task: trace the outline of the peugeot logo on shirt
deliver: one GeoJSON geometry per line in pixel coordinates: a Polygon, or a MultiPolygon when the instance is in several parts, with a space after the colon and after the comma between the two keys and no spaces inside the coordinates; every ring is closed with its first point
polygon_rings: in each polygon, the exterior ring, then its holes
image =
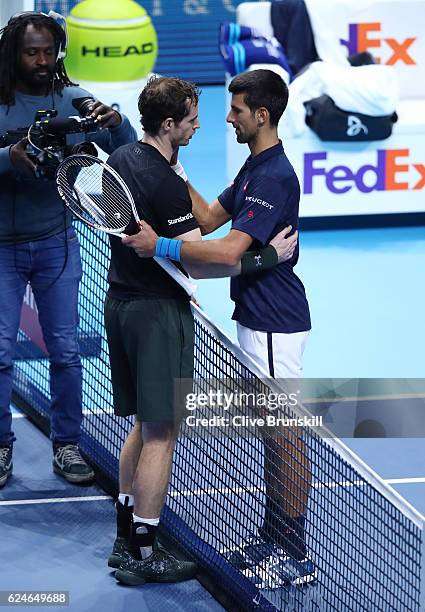
{"type": "Polygon", "coordinates": [[[259,198],[252,196],[246,196],[245,201],[247,201],[253,204],[259,204],[264,207],[270,210],[271,210],[275,207],[274,206],[263,200],[259,198]]]}

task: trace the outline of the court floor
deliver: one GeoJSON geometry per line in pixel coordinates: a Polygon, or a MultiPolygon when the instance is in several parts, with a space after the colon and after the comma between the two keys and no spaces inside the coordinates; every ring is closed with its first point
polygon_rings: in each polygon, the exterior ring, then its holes
{"type": "MultiPolygon", "coordinates": [[[[150,611],[174,609],[184,611],[221,610],[221,606],[195,580],[175,585],[146,585],[134,588],[119,586],[106,564],[114,534],[114,510],[111,498],[96,486],[77,486],[68,484],[52,472],[50,442],[19,411],[14,410],[14,428],[17,435],[14,456],[14,473],[7,487],[0,492],[1,549],[5,560],[0,575],[0,590],[20,591],[25,590],[68,591],[70,600],[69,610],[88,612],[97,608],[110,612],[117,610],[136,611],[150,611]]],[[[425,514],[425,450],[422,439],[411,440],[389,439],[374,440],[356,439],[344,439],[346,443],[419,511],[425,514]]]]}
{"type": "MultiPolygon", "coordinates": [[[[115,514],[112,499],[96,486],[80,486],[69,484],[52,472],[51,464],[51,445],[47,438],[39,431],[19,411],[14,410],[13,425],[17,439],[14,449],[14,466],[13,475],[5,488],[0,490],[0,548],[3,561],[0,573],[0,591],[27,591],[36,590],[69,592],[69,607],[63,608],[75,612],[88,612],[93,610],[139,612],[163,610],[188,611],[217,611],[223,609],[196,580],[172,585],[149,584],[142,587],[124,587],[117,583],[107,561],[115,534],[115,514]]],[[[20,606],[13,606],[17,610],[28,608],[20,606]]]]}

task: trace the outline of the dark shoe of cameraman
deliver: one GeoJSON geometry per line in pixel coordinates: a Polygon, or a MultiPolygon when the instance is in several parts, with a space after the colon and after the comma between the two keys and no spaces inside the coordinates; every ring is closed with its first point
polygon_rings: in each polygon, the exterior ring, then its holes
{"type": "Polygon", "coordinates": [[[94,471],[86,462],[81,455],[78,445],[70,443],[65,444],[55,444],[53,448],[53,469],[55,473],[61,476],[70,483],[78,484],[91,482],[94,478],[94,471]]]}
{"type": "Polygon", "coordinates": [[[10,446],[0,447],[0,488],[2,488],[6,483],[9,477],[11,476],[13,467],[12,458],[12,445],[8,445],[10,446]]]}

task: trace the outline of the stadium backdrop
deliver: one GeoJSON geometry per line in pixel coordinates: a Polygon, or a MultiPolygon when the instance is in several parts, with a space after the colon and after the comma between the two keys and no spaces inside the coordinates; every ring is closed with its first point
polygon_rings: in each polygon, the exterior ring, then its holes
{"type": "MultiPolygon", "coordinates": [[[[159,53],[154,72],[167,76],[176,76],[193,81],[199,84],[209,84],[224,83],[224,67],[218,51],[218,32],[219,24],[223,21],[234,21],[236,8],[243,0],[142,0],[137,3],[144,7],[151,17],[158,35],[159,53]]],[[[66,16],[78,2],[74,0],[51,1],[47,0],[35,0],[35,10],[45,11],[54,10],[66,16]]]]}

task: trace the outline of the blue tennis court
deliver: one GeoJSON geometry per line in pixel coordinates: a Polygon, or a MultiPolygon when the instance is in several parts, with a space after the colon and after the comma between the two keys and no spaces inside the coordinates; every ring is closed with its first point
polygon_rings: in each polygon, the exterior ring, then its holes
{"type": "MultiPolygon", "coordinates": [[[[0,492],[0,509],[2,528],[1,543],[2,553],[12,561],[5,566],[0,579],[0,590],[15,591],[70,591],[69,609],[76,612],[96,609],[113,610],[151,610],[173,606],[176,610],[221,610],[221,606],[195,580],[177,585],[150,585],[142,590],[119,587],[106,563],[115,534],[115,513],[112,498],[97,486],[83,486],[70,485],[51,471],[51,448],[48,439],[19,411],[15,409],[13,424],[17,437],[13,477],[6,490],[0,492]]],[[[19,610],[25,607],[15,606],[19,610]]]]}

